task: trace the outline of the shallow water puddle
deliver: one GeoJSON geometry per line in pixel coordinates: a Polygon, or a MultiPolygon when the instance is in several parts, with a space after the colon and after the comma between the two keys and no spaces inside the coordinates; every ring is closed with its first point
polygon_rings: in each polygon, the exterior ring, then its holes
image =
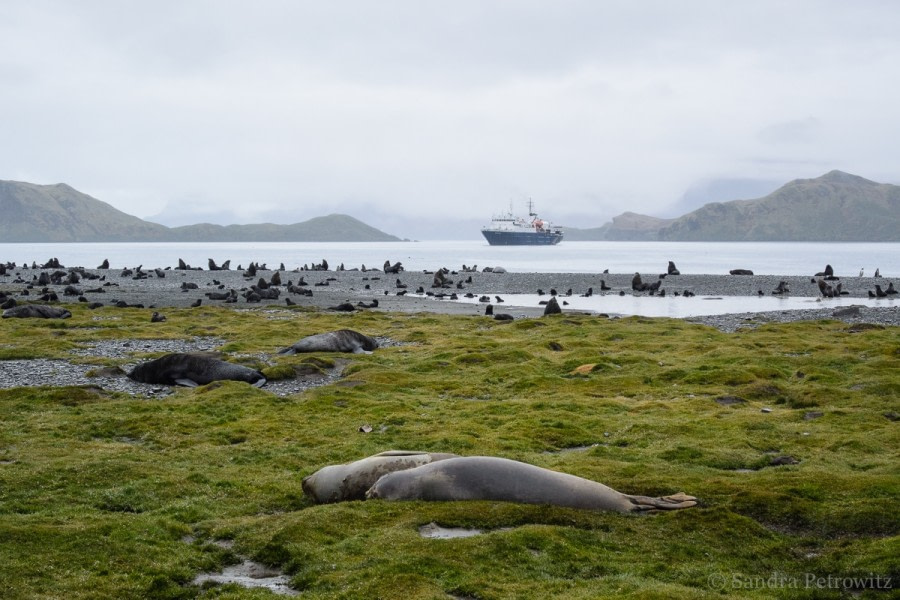
{"type": "MultiPolygon", "coordinates": [[[[855,297],[844,297],[829,299],[805,296],[703,296],[689,297],[669,295],[664,297],[627,293],[621,296],[617,294],[598,294],[590,297],[570,296],[556,296],[564,311],[578,310],[617,315],[631,315],[651,317],[685,318],[734,313],[782,311],[825,308],[836,309],[856,305],[873,307],[886,306],[896,306],[894,299],[874,299],[855,297]]],[[[540,302],[548,297],[534,294],[507,294],[502,297],[510,310],[516,307],[541,307],[540,302]]],[[[467,298],[461,296],[453,302],[479,304],[479,297],[467,298]]]]}
{"type": "MultiPolygon", "coordinates": [[[[280,595],[291,596],[298,596],[299,592],[289,587],[289,577],[278,570],[256,562],[245,559],[242,563],[225,567],[221,573],[200,573],[193,579],[192,584],[200,586],[207,583],[212,583],[217,585],[234,584],[249,588],[263,588],[280,595]]],[[[217,540],[212,543],[223,548],[230,549],[234,544],[228,540],[217,540]]],[[[181,540],[187,543],[192,543],[197,539],[192,536],[186,536],[181,540]]]]}
{"type": "Polygon", "coordinates": [[[423,525],[419,527],[419,533],[421,537],[432,539],[450,539],[471,537],[482,534],[484,532],[478,529],[456,528],[448,528],[440,526],[433,522],[423,525]]]}
{"type": "Polygon", "coordinates": [[[195,585],[202,585],[208,581],[219,585],[233,583],[248,588],[264,588],[277,594],[289,596],[296,596],[300,593],[289,587],[289,578],[281,572],[246,559],[244,562],[224,568],[221,573],[205,573],[196,576],[192,582],[195,585]]]}

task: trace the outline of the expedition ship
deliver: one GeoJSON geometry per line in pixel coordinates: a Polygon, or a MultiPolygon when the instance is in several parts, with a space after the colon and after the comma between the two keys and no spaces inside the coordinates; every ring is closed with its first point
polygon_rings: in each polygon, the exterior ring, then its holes
{"type": "Polygon", "coordinates": [[[562,228],[551,226],[550,222],[540,219],[534,211],[533,202],[529,200],[528,205],[528,219],[512,214],[512,208],[507,212],[493,217],[489,226],[484,227],[481,231],[490,245],[556,245],[564,238],[562,228]]]}

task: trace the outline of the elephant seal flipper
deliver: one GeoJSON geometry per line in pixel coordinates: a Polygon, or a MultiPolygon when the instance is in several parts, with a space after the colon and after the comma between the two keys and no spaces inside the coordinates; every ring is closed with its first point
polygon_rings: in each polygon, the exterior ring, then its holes
{"type": "Polygon", "coordinates": [[[176,384],[186,387],[197,387],[200,385],[196,381],[186,378],[178,378],[174,380],[176,384]]]}
{"type": "Polygon", "coordinates": [[[693,507],[697,505],[697,498],[688,495],[682,492],[671,495],[657,498],[653,497],[629,495],[625,495],[634,506],[634,511],[639,512],[657,510],[675,510],[693,507]]]}

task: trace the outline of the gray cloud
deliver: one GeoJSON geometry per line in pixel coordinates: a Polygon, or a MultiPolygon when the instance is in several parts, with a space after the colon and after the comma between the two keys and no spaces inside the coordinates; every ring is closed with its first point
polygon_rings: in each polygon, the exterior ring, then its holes
{"type": "MultiPolygon", "coordinates": [[[[134,215],[197,214],[249,222],[282,214],[296,220],[342,210],[362,219],[413,227],[412,223],[483,219],[510,203],[532,197],[554,220],[595,227],[626,210],[660,215],[697,182],[718,179],[784,180],[821,175],[824,164],[883,181],[900,181],[896,159],[900,87],[892,73],[900,72],[900,13],[891,2],[818,1],[735,3],[716,2],[468,1],[303,2],[267,0],[253,4],[207,0],[140,2],[38,0],[0,8],[0,94],[1,178],[47,183],[64,181],[134,215]]],[[[391,231],[414,238],[419,231],[391,231]]]]}

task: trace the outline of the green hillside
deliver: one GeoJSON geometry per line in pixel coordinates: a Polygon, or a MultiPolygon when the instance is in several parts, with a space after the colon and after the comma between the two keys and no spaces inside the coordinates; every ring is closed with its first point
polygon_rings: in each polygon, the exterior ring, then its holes
{"type": "Polygon", "coordinates": [[[143,220],[118,210],[106,203],[80,192],[65,184],[43,185],[10,181],[0,181],[0,242],[239,242],[262,241],[344,241],[352,242],[401,241],[395,236],[387,234],[347,215],[334,214],[289,225],[266,224],[226,226],[203,224],[172,228],[143,220]]]}
{"type": "Polygon", "coordinates": [[[0,180],[0,212],[3,216],[0,226],[0,241],[7,242],[115,242],[138,241],[164,241],[168,233],[168,227],[147,222],[118,210],[108,204],[80,192],[65,184],[45,185],[0,180]]]}
{"type": "Polygon", "coordinates": [[[900,240],[900,186],[879,183],[839,171],[832,171],[818,178],[792,181],[764,198],[708,204],[679,218],[660,229],[658,239],[668,241],[860,241],[884,242],[900,240]]]}
{"type": "Polygon", "coordinates": [[[327,216],[317,217],[304,222],[287,225],[278,225],[269,223],[261,224],[224,226],[208,224],[202,224],[172,228],[170,233],[176,241],[271,241],[275,242],[288,241],[312,241],[316,242],[343,241],[369,242],[378,241],[400,241],[398,237],[387,234],[348,215],[333,214],[327,216]]]}
{"type": "Polygon", "coordinates": [[[570,241],[638,241],[656,240],[660,229],[674,220],[670,219],[663,219],[631,212],[627,212],[614,218],[609,222],[598,228],[581,229],[565,227],[565,240],[570,241]]]}

